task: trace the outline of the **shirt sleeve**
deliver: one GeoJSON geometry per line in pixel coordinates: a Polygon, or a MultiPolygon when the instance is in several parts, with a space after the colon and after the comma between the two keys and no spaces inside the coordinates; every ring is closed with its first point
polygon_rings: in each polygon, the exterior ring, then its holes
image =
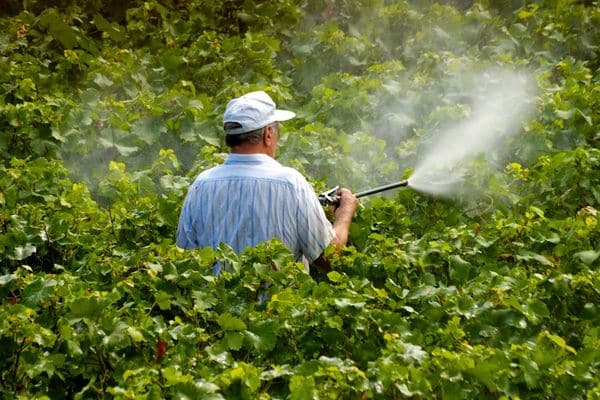
{"type": "Polygon", "coordinates": [[[325,213],[312,187],[309,183],[304,180],[299,187],[297,215],[297,222],[298,236],[302,252],[309,262],[312,262],[318,258],[335,237],[335,233],[331,223],[326,217],[325,213]]]}
{"type": "Polygon", "coordinates": [[[186,249],[191,249],[197,247],[197,241],[194,236],[192,231],[193,225],[192,221],[193,215],[191,215],[191,204],[192,202],[191,189],[187,196],[186,196],[179,219],[177,231],[176,236],[176,245],[181,248],[186,249]]]}

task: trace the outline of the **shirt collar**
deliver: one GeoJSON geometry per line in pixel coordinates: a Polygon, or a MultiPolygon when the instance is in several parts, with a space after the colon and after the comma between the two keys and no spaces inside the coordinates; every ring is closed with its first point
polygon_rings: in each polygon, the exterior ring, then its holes
{"type": "Polygon", "coordinates": [[[230,153],[225,160],[224,164],[231,165],[240,164],[253,165],[258,165],[262,164],[264,165],[281,166],[280,163],[269,156],[265,154],[258,153],[254,154],[246,154],[230,153]]]}

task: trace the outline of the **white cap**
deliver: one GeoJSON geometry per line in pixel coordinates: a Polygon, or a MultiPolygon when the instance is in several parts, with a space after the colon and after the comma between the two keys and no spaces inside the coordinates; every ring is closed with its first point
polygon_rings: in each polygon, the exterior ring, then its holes
{"type": "Polygon", "coordinates": [[[254,91],[246,94],[238,98],[233,99],[228,102],[224,115],[224,123],[233,122],[239,123],[242,127],[228,130],[225,133],[235,135],[259,129],[277,121],[285,121],[295,117],[295,112],[284,110],[277,110],[276,105],[267,93],[263,91],[254,91]]]}

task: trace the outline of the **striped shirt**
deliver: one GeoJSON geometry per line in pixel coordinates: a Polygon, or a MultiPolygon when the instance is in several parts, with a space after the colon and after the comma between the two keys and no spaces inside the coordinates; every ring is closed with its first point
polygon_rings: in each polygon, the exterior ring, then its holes
{"type": "Polygon", "coordinates": [[[253,246],[270,239],[279,238],[293,253],[296,260],[301,260],[306,264],[316,259],[335,236],[331,223],[327,219],[312,187],[300,173],[294,169],[282,166],[279,162],[264,154],[230,154],[223,164],[205,171],[198,175],[188,192],[181,212],[177,234],[177,245],[183,249],[210,247],[216,249],[220,243],[226,243],[239,253],[246,247],[253,246]]]}

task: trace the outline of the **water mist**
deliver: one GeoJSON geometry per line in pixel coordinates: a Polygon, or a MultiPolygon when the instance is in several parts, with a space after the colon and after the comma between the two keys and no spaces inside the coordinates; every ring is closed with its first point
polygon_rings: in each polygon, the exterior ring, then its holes
{"type": "Polygon", "coordinates": [[[469,162],[478,156],[501,156],[508,138],[520,132],[520,128],[525,120],[533,112],[533,95],[535,91],[533,81],[527,74],[494,70],[478,76],[479,88],[473,95],[474,99],[469,117],[453,126],[436,134],[433,143],[427,147],[409,180],[409,186],[416,190],[436,195],[447,196],[453,195],[469,173],[469,162]]]}

